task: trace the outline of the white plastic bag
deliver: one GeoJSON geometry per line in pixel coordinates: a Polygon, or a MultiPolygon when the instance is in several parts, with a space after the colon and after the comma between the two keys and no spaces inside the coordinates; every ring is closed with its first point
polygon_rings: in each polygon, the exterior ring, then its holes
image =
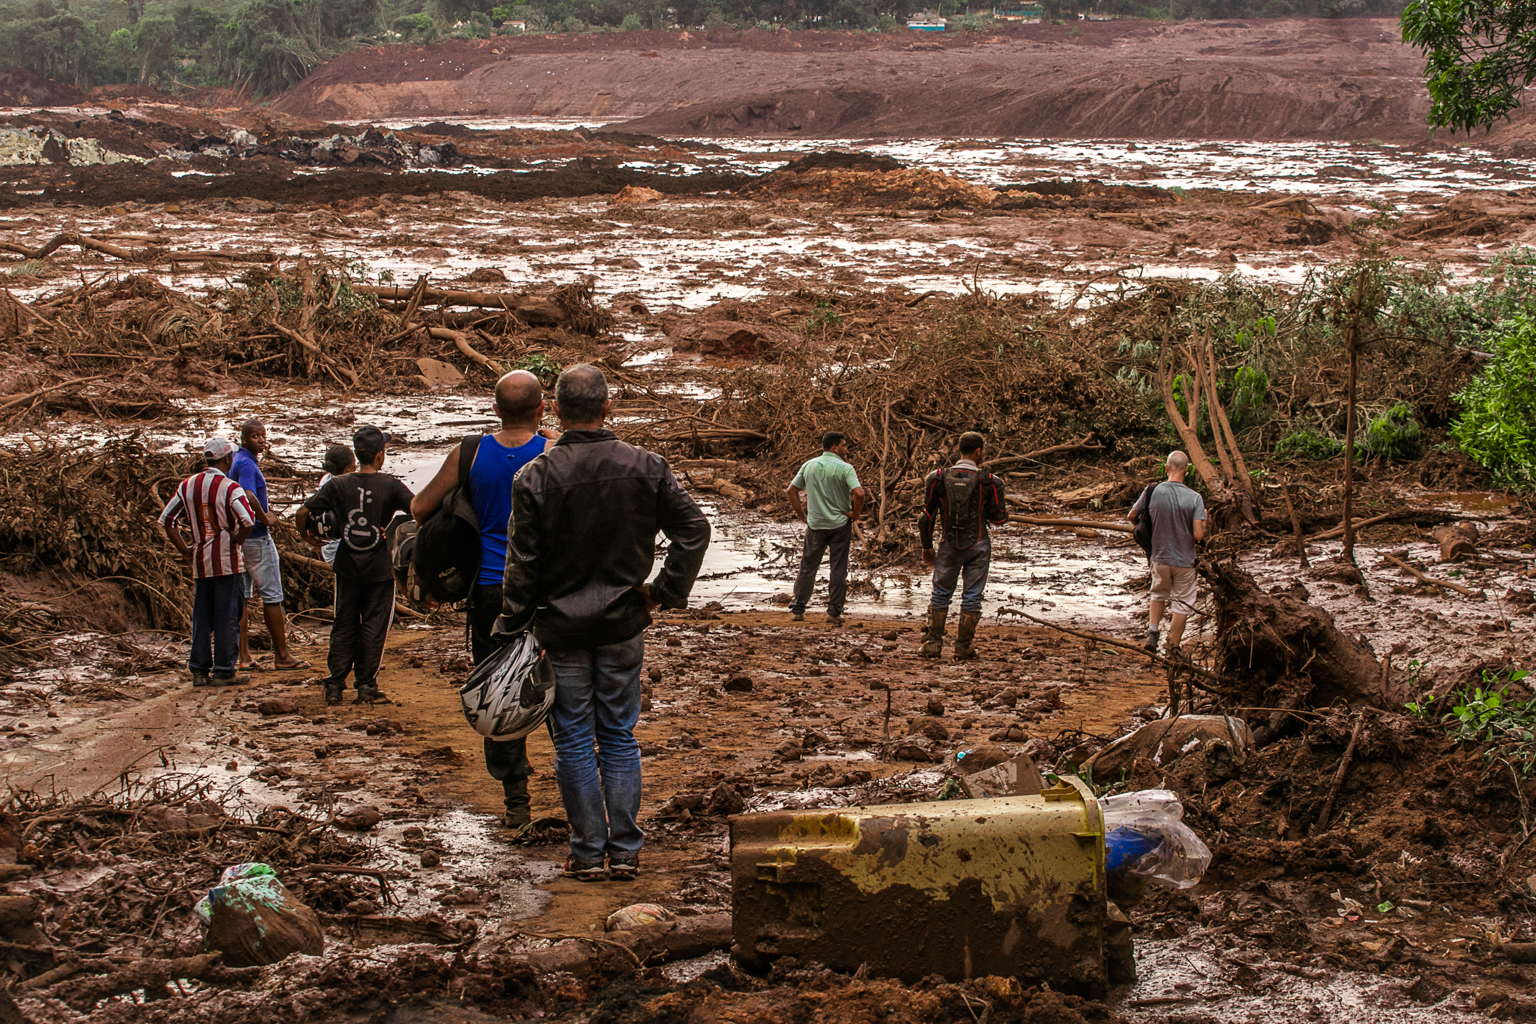
{"type": "Polygon", "coordinates": [[[1148,882],[1156,880],[1180,889],[1188,888],[1198,883],[1211,862],[1211,852],[1199,837],[1182,822],[1182,806],[1177,796],[1169,790],[1153,789],[1104,798],[1099,801],[1104,820],[1106,848],[1106,869],[1112,891],[1118,889],[1137,901],[1148,882]]]}

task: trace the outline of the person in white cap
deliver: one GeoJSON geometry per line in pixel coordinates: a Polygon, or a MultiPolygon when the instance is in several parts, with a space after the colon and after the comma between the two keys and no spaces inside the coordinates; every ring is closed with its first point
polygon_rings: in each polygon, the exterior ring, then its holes
{"type": "Polygon", "coordinates": [[[204,468],[181,483],[158,518],[162,529],[183,560],[192,567],[195,587],[189,665],[194,686],[239,684],[248,681],[248,676],[237,676],[235,670],[242,599],[241,581],[244,573],[242,546],[256,520],[243,489],[229,476],[236,447],[229,439],[214,437],[204,442],[204,468]],[[184,518],[192,536],[190,546],[176,524],[184,518]]]}

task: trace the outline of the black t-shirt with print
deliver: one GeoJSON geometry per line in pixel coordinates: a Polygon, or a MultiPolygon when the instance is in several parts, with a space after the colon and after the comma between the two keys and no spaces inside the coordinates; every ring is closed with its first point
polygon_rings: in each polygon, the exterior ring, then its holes
{"type": "Polygon", "coordinates": [[[341,537],[333,569],[336,575],[361,583],[385,582],[393,578],[390,554],[383,530],[397,512],[408,512],[413,493],[397,478],[388,474],[355,472],[329,480],[306,504],[312,513],[329,510],[333,513],[341,537]]]}

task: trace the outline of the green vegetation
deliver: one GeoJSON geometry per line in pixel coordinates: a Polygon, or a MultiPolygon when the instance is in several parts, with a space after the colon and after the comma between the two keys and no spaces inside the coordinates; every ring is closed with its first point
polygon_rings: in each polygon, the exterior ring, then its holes
{"type": "Polygon", "coordinates": [[[1293,432],[1280,439],[1274,446],[1273,453],[1276,458],[1321,461],[1333,458],[1343,453],[1343,443],[1333,438],[1323,435],[1310,429],[1293,432]]]}
{"type": "Polygon", "coordinates": [[[1525,776],[1536,766],[1536,698],[1511,697],[1508,686],[1524,679],[1529,673],[1518,668],[1502,672],[1483,670],[1481,684],[1469,692],[1462,690],[1447,698],[1453,705],[1441,720],[1449,735],[1463,742],[1486,745],[1485,758],[1503,760],[1525,776]]]}
{"type": "Polygon", "coordinates": [[[1402,13],[1403,40],[1423,52],[1426,59],[1424,75],[1431,100],[1430,124],[1467,132],[1488,127],[1500,117],[1507,118],[1521,103],[1521,93],[1536,77],[1536,8],[1527,3],[1498,0],[1413,0],[1402,13]]]}
{"type": "Polygon", "coordinates": [[[541,383],[547,387],[552,386],[563,369],[562,365],[544,353],[533,353],[523,357],[512,364],[511,369],[519,369],[528,371],[540,379],[541,383]]]}
{"type": "Polygon", "coordinates": [[[1463,413],[1452,429],[1452,434],[1464,452],[1490,471],[1499,485],[1524,490],[1536,488],[1536,367],[1536,321],[1522,313],[1510,317],[1484,336],[1493,358],[1456,397],[1463,413]]]}
{"type": "Polygon", "coordinates": [[[1371,421],[1367,427],[1362,447],[1370,456],[1390,460],[1412,459],[1419,458],[1423,452],[1422,430],[1411,407],[1401,402],[1391,407],[1387,412],[1371,421]]]}

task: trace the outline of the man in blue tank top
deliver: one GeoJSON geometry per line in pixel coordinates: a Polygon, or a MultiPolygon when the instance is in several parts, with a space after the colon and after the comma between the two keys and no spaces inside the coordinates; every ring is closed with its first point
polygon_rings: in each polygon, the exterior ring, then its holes
{"type": "MultiPolygon", "coordinates": [[[[482,550],[480,572],[468,600],[467,615],[472,659],[477,665],[500,647],[490,634],[503,605],[502,591],[507,550],[512,481],[516,473],[545,450],[546,438],[537,429],[545,409],[541,385],[536,377],[526,371],[514,371],[500,378],[495,389],[495,407],[501,429],[481,438],[470,467],[468,490],[480,527],[482,550]]],[[[485,761],[491,777],[503,783],[506,810],[504,821],[508,827],[518,828],[530,820],[527,778],[531,773],[524,739],[501,742],[484,740],[485,761]]],[[[434,478],[414,500],[411,512],[419,522],[437,509],[459,479],[459,446],[455,446],[434,478]]]]}

